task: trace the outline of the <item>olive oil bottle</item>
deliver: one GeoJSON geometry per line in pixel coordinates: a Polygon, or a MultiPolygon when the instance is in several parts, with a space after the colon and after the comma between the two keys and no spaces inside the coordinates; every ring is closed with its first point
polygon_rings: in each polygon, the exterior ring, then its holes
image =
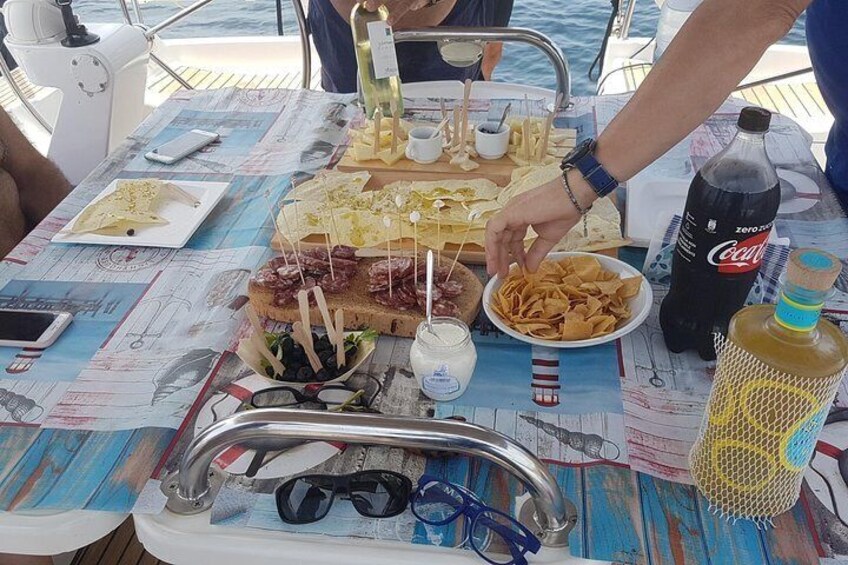
{"type": "Polygon", "coordinates": [[[403,114],[403,100],[392,28],[387,24],[389,13],[385,5],[381,5],[377,11],[371,13],[363,7],[361,3],[357,3],[351,11],[351,24],[358,68],[359,80],[359,87],[364,100],[366,116],[372,118],[376,108],[380,107],[383,116],[392,116],[392,100],[399,114],[403,114]]]}
{"type": "Polygon", "coordinates": [[[799,249],[792,252],[776,305],[754,305],[741,310],[731,319],[727,339],[717,338],[719,355],[715,378],[699,436],[690,454],[690,466],[694,482],[716,510],[735,518],[749,518],[761,523],[791,508],[798,498],[804,473],[848,362],[848,340],[838,327],[820,317],[824,302],[841,270],[841,263],[835,256],[813,249],[799,249]]]}

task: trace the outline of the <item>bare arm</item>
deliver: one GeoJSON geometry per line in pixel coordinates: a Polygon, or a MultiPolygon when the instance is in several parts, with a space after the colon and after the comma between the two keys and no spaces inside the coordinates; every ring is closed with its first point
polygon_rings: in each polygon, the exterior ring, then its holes
{"type": "MultiPolygon", "coordinates": [[[[633,97],[599,137],[595,156],[619,181],[626,181],[677,143],[713,113],[755,65],[767,48],[786,34],[811,0],[705,0],[688,21],[633,97]]],[[[534,271],[551,249],[580,218],[565,195],[559,180],[532,190],[514,199],[487,226],[486,247],[489,272],[507,273],[510,258],[534,271]],[[531,224],[540,236],[525,256],[522,242],[527,229],[531,224]]],[[[572,170],[568,175],[569,183],[582,204],[587,206],[596,198],[590,186],[572,170]]]]}
{"type": "Polygon", "coordinates": [[[2,168],[6,170],[14,180],[18,190],[20,206],[29,228],[42,221],[71,190],[71,185],[55,165],[36,150],[17,127],[6,112],[0,109],[0,141],[5,147],[5,155],[2,162],[2,168]]]}

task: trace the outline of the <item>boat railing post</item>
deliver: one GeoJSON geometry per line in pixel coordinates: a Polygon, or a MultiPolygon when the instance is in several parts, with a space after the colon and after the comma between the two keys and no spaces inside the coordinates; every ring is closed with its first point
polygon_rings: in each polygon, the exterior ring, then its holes
{"type": "Polygon", "coordinates": [[[502,433],[474,424],[451,420],[440,420],[367,414],[334,413],[284,409],[258,409],[237,413],[215,423],[194,438],[183,455],[176,473],[164,478],[161,488],[168,498],[167,508],[175,513],[187,515],[200,513],[211,507],[221,482],[217,473],[212,470],[212,463],[221,452],[234,445],[261,441],[265,446],[276,440],[281,443],[292,440],[331,441],[363,445],[374,445],[456,453],[480,457],[506,470],[523,483],[532,499],[517,510],[527,526],[534,526],[544,546],[563,547],[568,545],[568,535],[575,525],[577,518],[575,507],[565,499],[555,479],[546,466],[526,448],[502,433]]]}
{"type": "Polygon", "coordinates": [[[534,30],[525,28],[495,27],[467,27],[446,26],[442,27],[422,28],[395,31],[394,38],[396,43],[407,42],[469,41],[490,42],[488,41],[525,43],[534,46],[543,52],[550,60],[556,73],[557,85],[557,92],[562,94],[562,101],[559,109],[565,109],[570,101],[570,95],[571,79],[567,59],[557,45],[546,35],[534,30]]]}
{"type": "Polygon", "coordinates": [[[302,53],[302,87],[307,90],[311,88],[311,71],[312,65],[311,58],[310,31],[304,8],[301,0],[292,0],[292,4],[296,19],[301,43],[302,53]]]}

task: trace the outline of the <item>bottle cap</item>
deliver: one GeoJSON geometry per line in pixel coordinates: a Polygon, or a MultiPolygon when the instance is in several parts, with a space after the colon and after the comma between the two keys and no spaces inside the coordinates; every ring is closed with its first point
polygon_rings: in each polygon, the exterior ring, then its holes
{"type": "Polygon", "coordinates": [[[839,259],[832,254],[813,248],[801,248],[791,252],[787,269],[787,279],[790,283],[809,290],[818,291],[827,291],[833,286],[842,269],[842,265],[839,259]]]}
{"type": "Polygon", "coordinates": [[[738,127],[743,130],[754,133],[763,133],[768,131],[772,115],[770,111],[760,107],[749,106],[744,108],[741,112],[737,123],[738,127]]]}

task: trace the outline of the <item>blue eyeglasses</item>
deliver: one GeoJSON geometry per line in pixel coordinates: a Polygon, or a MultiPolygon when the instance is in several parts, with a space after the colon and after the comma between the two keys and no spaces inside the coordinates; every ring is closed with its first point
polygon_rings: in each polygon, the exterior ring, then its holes
{"type": "Polygon", "coordinates": [[[417,490],[412,498],[411,511],[423,523],[436,526],[445,525],[455,520],[461,515],[465,515],[465,538],[477,554],[492,565],[528,565],[524,555],[528,552],[537,553],[541,545],[539,539],[529,530],[510,516],[483,503],[472,493],[463,487],[449,483],[434,477],[425,475],[420,478],[417,490]]]}

